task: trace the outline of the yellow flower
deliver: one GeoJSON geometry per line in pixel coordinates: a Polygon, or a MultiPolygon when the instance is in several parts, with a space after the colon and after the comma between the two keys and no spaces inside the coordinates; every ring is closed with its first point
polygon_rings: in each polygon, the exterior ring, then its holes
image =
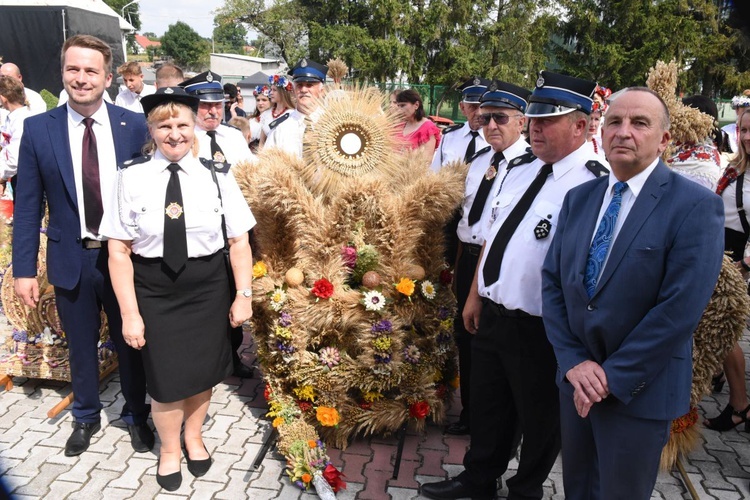
{"type": "Polygon", "coordinates": [[[284,418],[282,417],[276,417],[272,422],[273,427],[276,428],[283,424],[284,422],[284,418]]]}
{"type": "Polygon", "coordinates": [[[366,402],[371,403],[379,400],[384,397],[383,396],[382,394],[378,392],[370,391],[371,392],[366,392],[363,396],[363,398],[366,402]]]}
{"type": "Polygon", "coordinates": [[[314,401],[315,395],[313,387],[310,385],[305,385],[305,386],[294,388],[293,391],[297,397],[301,400],[314,401]]]}
{"type": "Polygon", "coordinates": [[[415,281],[407,278],[401,278],[400,282],[396,286],[397,291],[408,297],[412,295],[415,289],[415,281]]]}
{"type": "Polygon", "coordinates": [[[303,483],[308,483],[312,480],[312,476],[308,473],[304,473],[306,474],[302,474],[301,479],[303,483]]]}
{"type": "Polygon", "coordinates": [[[253,266],[252,271],[254,280],[266,276],[268,272],[267,267],[263,261],[257,261],[253,266]]]}
{"type": "Polygon", "coordinates": [[[307,443],[310,449],[318,447],[316,441],[312,440],[308,440],[307,443]]]}
{"type": "Polygon", "coordinates": [[[318,421],[324,426],[336,426],[340,422],[340,418],[339,414],[335,408],[325,407],[321,406],[317,408],[317,412],[316,416],[318,421]]]}

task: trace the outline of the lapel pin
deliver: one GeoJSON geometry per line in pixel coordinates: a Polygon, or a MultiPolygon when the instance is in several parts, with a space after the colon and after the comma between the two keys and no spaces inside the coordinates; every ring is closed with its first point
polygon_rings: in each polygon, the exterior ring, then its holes
{"type": "Polygon", "coordinates": [[[121,126],[126,126],[126,122],[121,122],[121,126]]]}

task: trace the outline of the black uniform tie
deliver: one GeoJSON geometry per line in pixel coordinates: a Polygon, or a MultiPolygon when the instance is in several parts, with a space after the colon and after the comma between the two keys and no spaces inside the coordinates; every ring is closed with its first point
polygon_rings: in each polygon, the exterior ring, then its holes
{"type": "Polygon", "coordinates": [[[476,138],[480,134],[476,131],[471,130],[470,133],[472,137],[467,147],[464,158],[464,163],[468,163],[476,151],[476,138]]]}
{"type": "Polygon", "coordinates": [[[512,236],[540,191],[552,170],[552,164],[544,164],[517,204],[510,213],[496,235],[488,251],[483,270],[483,274],[485,286],[493,285],[499,278],[500,271],[505,250],[512,236]]]}
{"type": "Polygon", "coordinates": [[[186,229],[182,195],[178,172],[181,166],[172,162],[168,167],[171,174],[166,190],[165,209],[163,262],[176,274],[183,268],[188,258],[186,229]]]}
{"type": "Polygon", "coordinates": [[[211,159],[218,161],[226,161],[222,150],[218,144],[216,140],[216,130],[212,130],[205,133],[210,137],[211,159]],[[217,158],[217,152],[219,156],[217,158]]]}
{"type": "Polygon", "coordinates": [[[477,190],[477,193],[473,201],[468,217],[468,222],[469,226],[472,226],[479,221],[483,212],[487,199],[492,187],[495,178],[497,174],[498,167],[500,162],[504,157],[503,152],[497,152],[492,156],[491,165],[494,169],[494,175],[489,175],[485,174],[477,190]]]}

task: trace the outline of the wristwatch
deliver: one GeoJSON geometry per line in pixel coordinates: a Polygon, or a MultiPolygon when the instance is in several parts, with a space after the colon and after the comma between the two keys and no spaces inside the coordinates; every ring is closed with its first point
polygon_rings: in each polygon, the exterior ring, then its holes
{"type": "Polygon", "coordinates": [[[237,290],[236,294],[237,296],[241,296],[245,298],[251,298],[252,296],[252,289],[248,288],[244,289],[237,290]]]}

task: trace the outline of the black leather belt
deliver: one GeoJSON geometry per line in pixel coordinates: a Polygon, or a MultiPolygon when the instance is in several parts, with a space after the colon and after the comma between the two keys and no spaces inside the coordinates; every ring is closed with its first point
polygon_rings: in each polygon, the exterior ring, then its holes
{"type": "Polygon", "coordinates": [[[102,248],[103,242],[99,240],[89,239],[90,238],[85,238],[82,240],[82,244],[83,248],[88,249],[98,249],[102,248]]]}
{"type": "Polygon", "coordinates": [[[471,255],[475,256],[479,256],[481,252],[482,246],[480,245],[468,243],[461,242],[462,248],[463,246],[463,251],[471,255]]]}
{"type": "Polygon", "coordinates": [[[504,306],[496,303],[490,299],[486,298],[483,298],[483,303],[490,306],[494,308],[494,309],[498,315],[506,317],[519,318],[532,318],[536,316],[530,314],[522,310],[518,309],[512,310],[508,309],[504,306]]]}

